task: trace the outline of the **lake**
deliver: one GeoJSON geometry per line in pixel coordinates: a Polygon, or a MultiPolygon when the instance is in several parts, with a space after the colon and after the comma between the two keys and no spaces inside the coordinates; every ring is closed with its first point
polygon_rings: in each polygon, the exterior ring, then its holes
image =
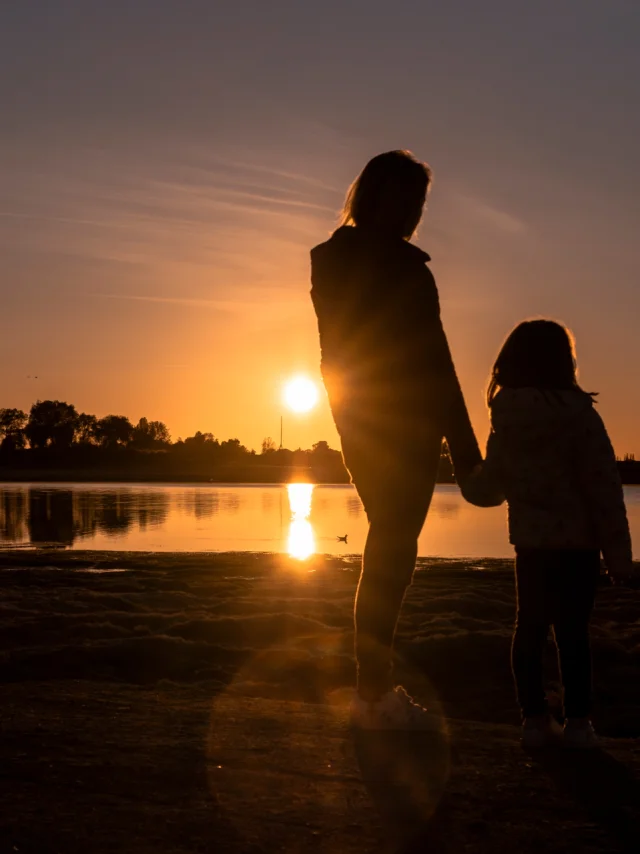
{"type": "MultiPolygon", "coordinates": [[[[353,486],[312,484],[262,485],[18,484],[0,484],[0,543],[3,548],[27,547],[138,551],[234,551],[287,553],[302,560],[315,553],[342,555],[362,552],[367,530],[366,516],[353,486]],[[347,535],[347,543],[337,539],[347,535]]],[[[513,554],[507,539],[506,508],[477,509],[464,501],[455,485],[438,485],[429,516],[418,545],[421,557],[509,557],[513,554]]],[[[640,487],[625,488],[632,533],[636,539],[640,534],[640,487]]]]}

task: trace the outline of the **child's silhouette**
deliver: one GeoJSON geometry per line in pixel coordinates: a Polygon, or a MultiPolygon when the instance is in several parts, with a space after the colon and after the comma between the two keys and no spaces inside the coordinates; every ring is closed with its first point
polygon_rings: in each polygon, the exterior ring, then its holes
{"type": "Polygon", "coordinates": [[[543,686],[542,658],[549,627],[553,625],[561,665],[566,721],[563,740],[570,747],[589,747],[596,741],[589,719],[591,695],[591,663],[588,627],[600,568],[601,551],[611,578],[624,581],[632,575],[631,542],[622,488],[614,452],[604,425],[594,406],[593,396],[579,388],[572,336],[562,325],[549,320],[534,320],[521,323],[507,338],[493,368],[487,396],[492,428],[485,461],[462,486],[463,495],[474,504],[489,506],[508,501],[510,541],[515,546],[518,608],[512,652],[513,671],[524,723],[523,742],[528,747],[542,746],[562,733],[548,714],[543,686]]]}

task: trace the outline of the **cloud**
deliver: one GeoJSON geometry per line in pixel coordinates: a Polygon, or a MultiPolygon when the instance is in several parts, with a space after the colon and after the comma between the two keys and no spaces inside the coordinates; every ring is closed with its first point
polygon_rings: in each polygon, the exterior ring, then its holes
{"type": "Polygon", "coordinates": [[[455,198],[457,203],[468,215],[481,221],[497,230],[513,235],[523,234],[529,231],[529,225],[523,220],[511,213],[501,209],[485,201],[470,195],[456,194],[455,198]]]}
{"type": "Polygon", "coordinates": [[[238,301],[224,300],[214,300],[195,298],[148,295],[122,294],[94,294],[99,298],[123,300],[156,303],[164,303],[182,305],[190,307],[199,307],[210,308],[219,311],[240,311],[246,309],[246,304],[238,301]]]}
{"type": "Polygon", "coordinates": [[[312,176],[273,167],[253,161],[243,160],[236,160],[208,154],[209,158],[222,166],[221,174],[228,174],[229,170],[236,170],[242,173],[256,173],[262,174],[291,183],[295,183],[312,187],[335,193],[342,194],[344,189],[312,176]]]}
{"type": "Polygon", "coordinates": [[[68,217],[26,212],[8,211],[0,211],[0,218],[41,222],[59,223],[65,225],[83,225],[116,228],[124,228],[127,224],[98,219],[91,219],[76,217],[68,217]]]}
{"type": "Polygon", "coordinates": [[[105,293],[99,293],[92,295],[98,298],[153,303],[159,303],[181,305],[188,307],[207,308],[217,311],[230,313],[237,312],[245,314],[249,311],[255,310],[263,314],[273,308],[274,299],[278,303],[274,308],[280,316],[284,311],[278,301],[286,299],[286,306],[289,310],[302,302],[306,305],[306,294],[300,296],[296,299],[285,289],[276,289],[270,288],[266,293],[264,289],[260,292],[262,299],[256,299],[251,296],[256,292],[249,287],[246,291],[248,298],[244,300],[231,300],[209,299],[177,296],[105,293]]]}

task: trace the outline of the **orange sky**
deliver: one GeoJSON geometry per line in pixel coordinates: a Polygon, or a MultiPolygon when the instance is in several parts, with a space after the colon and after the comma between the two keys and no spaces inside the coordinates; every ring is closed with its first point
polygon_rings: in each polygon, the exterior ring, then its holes
{"type": "MultiPolygon", "coordinates": [[[[308,249],[331,233],[347,185],[370,156],[388,148],[409,147],[434,166],[435,185],[419,242],[432,255],[445,323],[473,419],[482,441],[487,431],[482,393],[492,359],[504,335],[522,317],[541,314],[565,320],[576,332],[583,386],[600,392],[600,407],[619,453],[640,451],[640,357],[637,235],[640,231],[640,172],[637,165],[640,89],[640,13],[633,3],[584,1],[578,20],[545,0],[526,13],[503,2],[431,4],[396,3],[393,23],[382,0],[359,4],[265,4],[241,0],[231,8],[190,0],[183,4],[139,2],[66,4],[57,11],[40,1],[3,10],[0,31],[0,91],[5,115],[0,140],[0,240],[3,306],[0,316],[1,405],[27,408],[36,397],[65,399],[84,411],[165,420],[175,439],[201,429],[258,448],[265,435],[278,439],[281,381],[297,372],[319,377],[317,333],[308,291],[308,249]],[[31,27],[34,9],[49,10],[38,28],[31,27]]],[[[306,417],[285,414],[285,444],[307,446],[321,438],[337,443],[325,399],[306,417]]]]}

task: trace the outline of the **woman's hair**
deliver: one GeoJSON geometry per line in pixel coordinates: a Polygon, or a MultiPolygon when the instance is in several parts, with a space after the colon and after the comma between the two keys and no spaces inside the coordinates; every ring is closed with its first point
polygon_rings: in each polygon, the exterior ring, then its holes
{"type": "Polygon", "coordinates": [[[354,225],[372,229],[408,240],[414,233],[420,221],[433,174],[428,165],[417,160],[411,152],[402,149],[381,154],[369,161],[347,192],[341,219],[341,225],[354,225]]]}
{"type": "Polygon", "coordinates": [[[503,388],[575,389],[583,392],[578,384],[574,337],[568,328],[554,321],[545,319],[533,319],[521,323],[509,334],[498,355],[492,370],[487,392],[487,405],[491,406],[499,390],[503,388]]]}

